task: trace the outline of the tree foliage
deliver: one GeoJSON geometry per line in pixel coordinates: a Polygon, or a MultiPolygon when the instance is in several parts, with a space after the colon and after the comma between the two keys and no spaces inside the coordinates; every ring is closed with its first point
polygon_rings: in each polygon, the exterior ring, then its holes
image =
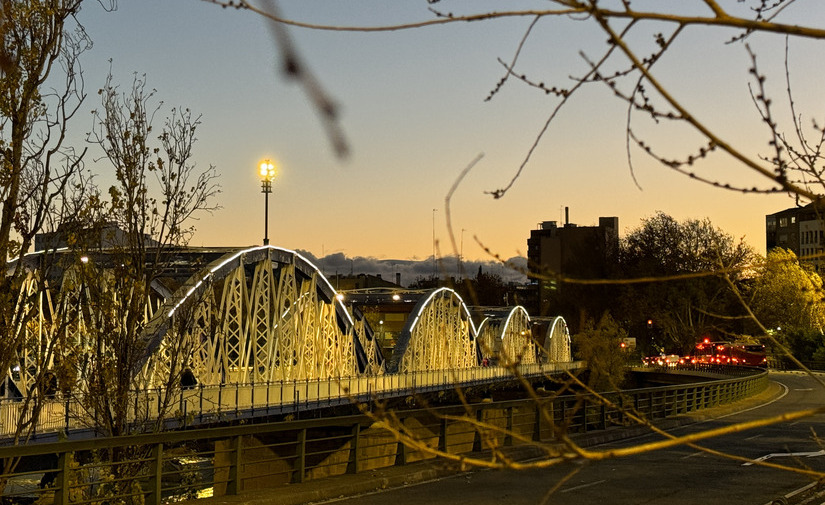
{"type": "Polygon", "coordinates": [[[708,331],[726,333],[735,330],[732,321],[714,316],[741,312],[727,282],[721,275],[725,273],[736,282],[744,281],[744,270],[754,258],[754,253],[750,247],[713,226],[709,220],[690,219],[680,222],[666,214],[661,212],[642,221],[640,227],[630,232],[622,241],[620,249],[620,269],[622,278],[645,279],[649,281],[624,285],[619,300],[622,312],[627,317],[636,337],[644,336],[650,352],[668,351],[681,354],[691,349],[699,336],[708,331]],[[648,320],[653,322],[648,329],[648,320]]]}
{"type": "Polygon", "coordinates": [[[484,272],[480,265],[475,277],[469,277],[465,279],[456,286],[457,291],[467,303],[477,306],[501,306],[506,305],[506,301],[508,290],[507,285],[499,274],[484,272]]]}
{"type": "Polygon", "coordinates": [[[627,370],[628,358],[626,353],[619,345],[629,334],[607,312],[600,319],[596,324],[591,318],[586,321],[582,331],[573,337],[574,352],[577,358],[586,361],[588,365],[589,378],[588,386],[597,391],[615,391],[621,388],[627,370]]]}
{"type": "Polygon", "coordinates": [[[825,328],[825,294],[821,277],[816,273],[811,265],[800,261],[792,251],[776,248],[768,253],[756,268],[756,274],[748,290],[749,306],[760,324],[780,337],[780,341],[792,350],[796,349],[798,359],[811,359],[817,347],[825,343],[825,339],[822,335],[825,328]],[[813,349],[802,342],[814,338],[813,349]]]}

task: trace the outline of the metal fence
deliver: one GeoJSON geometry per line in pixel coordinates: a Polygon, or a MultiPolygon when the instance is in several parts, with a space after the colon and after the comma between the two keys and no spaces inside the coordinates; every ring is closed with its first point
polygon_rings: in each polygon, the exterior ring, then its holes
{"type": "Polygon", "coordinates": [[[762,391],[769,383],[765,370],[739,370],[750,375],[693,384],[622,391],[597,396],[586,394],[556,396],[550,394],[542,399],[476,403],[462,406],[391,411],[383,418],[377,409],[372,414],[204,429],[194,429],[120,437],[0,447],[0,459],[19,458],[41,461],[40,469],[0,475],[0,482],[5,482],[4,498],[9,501],[67,504],[157,504],[212,495],[236,494],[244,490],[358,472],[435,457],[433,451],[462,453],[522,444],[542,445],[562,433],[569,434],[629,426],[629,413],[653,420],[736,401],[762,391]],[[409,435],[414,442],[400,440],[385,428],[390,425],[409,435]],[[41,465],[44,458],[52,458],[51,464],[41,465]]]}

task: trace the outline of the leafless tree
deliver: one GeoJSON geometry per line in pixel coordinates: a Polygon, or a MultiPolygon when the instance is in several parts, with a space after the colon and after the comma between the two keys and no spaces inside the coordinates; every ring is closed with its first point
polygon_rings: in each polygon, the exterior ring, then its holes
{"type": "MultiPolygon", "coordinates": [[[[15,368],[27,379],[18,382],[24,401],[16,427],[15,440],[25,440],[36,425],[45,391],[50,380],[49,367],[43,365],[52,357],[55,341],[41,342],[39,357],[21,361],[27,353],[27,327],[35,311],[35,302],[45,288],[43,283],[29,283],[27,268],[22,256],[32,247],[36,234],[51,229],[61,220],[67,191],[80,187],[86,182],[81,178],[85,149],[78,150],[67,144],[67,133],[85,96],[79,57],[90,47],[90,41],[75,18],[82,0],[41,0],[21,1],[3,0],[0,4],[0,120],[0,158],[4,172],[0,178],[0,258],[9,262],[0,282],[0,370],[7,391],[12,385],[11,369],[15,368]]],[[[4,460],[4,471],[13,468],[18,461],[4,460]]],[[[49,257],[44,253],[42,265],[47,266],[49,257]]]]}
{"type": "MultiPolygon", "coordinates": [[[[193,149],[200,118],[188,109],[172,109],[159,130],[155,130],[154,123],[163,103],[156,103],[154,90],[147,89],[145,76],[134,76],[130,89],[122,93],[110,74],[100,92],[101,108],[93,112],[96,124],[87,139],[103,151],[103,159],[111,163],[118,183],[108,189],[108,198],[98,198],[100,209],[95,214],[101,221],[83,224],[84,228],[101,230],[90,235],[96,242],[82,246],[105,251],[98,262],[90,260],[83,268],[86,278],[90,326],[95,348],[87,379],[91,418],[98,420],[98,428],[108,435],[120,435],[129,432],[129,401],[144,354],[141,337],[152,302],[157,303],[152,287],[168,266],[170,253],[185,245],[192,234],[191,218],[198,213],[216,210],[214,199],[219,191],[215,166],[200,168],[193,162],[193,149]]],[[[172,384],[180,371],[178,367],[170,380],[172,384]]]]}

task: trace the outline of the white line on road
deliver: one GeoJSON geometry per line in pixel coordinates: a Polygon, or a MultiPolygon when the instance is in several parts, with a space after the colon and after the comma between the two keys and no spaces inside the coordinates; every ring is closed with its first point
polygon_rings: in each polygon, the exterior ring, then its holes
{"type": "Polygon", "coordinates": [[[757,434],[755,435],[744,439],[744,441],[749,441],[763,436],[763,434],[757,434]]]}
{"type": "Polygon", "coordinates": [[[805,452],[779,453],[773,453],[757,458],[752,462],[747,462],[742,464],[742,466],[748,466],[752,465],[756,462],[764,461],[768,459],[779,457],[812,457],[825,456],[825,450],[819,450],[821,451],[805,452]]]}
{"type": "Polygon", "coordinates": [[[560,490],[560,493],[565,493],[581,489],[590,487],[606,482],[606,480],[602,480],[594,482],[585,484],[584,484],[577,486],[560,490]]]}
{"type": "Polygon", "coordinates": [[[680,459],[686,459],[705,454],[704,452],[700,451],[693,453],[686,456],[684,456],[680,459]]]}
{"type": "Polygon", "coordinates": [[[782,387],[784,391],[781,395],[776,398],[766,402],[747,409],[742,410],[730,413],[695,423],[696,424],[701,424],[736,415],[758,409],[767,406],[780,400],[786,396],[789,392],[789,388],[785,385],[776,381],[771,381],[782,387]]]}

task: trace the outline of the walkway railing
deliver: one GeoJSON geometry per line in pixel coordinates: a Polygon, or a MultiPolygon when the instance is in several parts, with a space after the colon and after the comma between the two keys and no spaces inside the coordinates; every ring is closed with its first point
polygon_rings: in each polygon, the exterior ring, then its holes
{"type": "Polygon", "coordinates": [[[53,496],[55,505],[116,503],[150,505],[217,494],[236,494],[244,490],[358,472],[435,457],[428,448],[451,453],[461,453],[519,445],[540,446],[562,432],[570,434],[627,425],[627,412],[650,419],[685,413],[741,399],[761,391],[768,385],[767,372],[752,371],[752,375],[695,384],[634,390],[606,395],[616,407],[610,407],[594,395],[550,396],[544,399],[478,403],[462,406],[395,411],[378,423],[375,416],[364,415],[167,432],[151,434],[5,447],[0,447],[0,458],[28,457],[51,458],[52,464],[39,470],[0,475],[0,482],[7,482],[4,498],[34,500],[53,496]],[[385,428],[388,424],[410,435],[414,441],[400,440],[385,428]],[[120,455],[116,464],[99,455],[120,455]]]}
{"type": "MultiPolygon", "coordinates": [[[[162,406],[168,392],[161,388],[134,392],[130,401],[130,420],[158,419],[163,411],[169,429],[237,419],[291,413],[327,407],[428,392],[513,380],[514,369],[495,366],[452,370],[427,371],[369,376],[261,383],[229,384],[214,386],[198,386],[175,391],[170,409],[162,406]]],[[[37,436],[52,433],[68,433],[79,430],[87,431],[94,426],[83,398],[76,395],[45,400],[35,432],[37,436]]],[[[583,366],[582,362],[565,362],[559,363],[517,365],[517,372],[525,378],[557,374],[567,370],[576,370],[583,366]]],[[[13,434],[24,406],[21,401],[5,400],[0,403],[0,440],[13,434]]]]}

